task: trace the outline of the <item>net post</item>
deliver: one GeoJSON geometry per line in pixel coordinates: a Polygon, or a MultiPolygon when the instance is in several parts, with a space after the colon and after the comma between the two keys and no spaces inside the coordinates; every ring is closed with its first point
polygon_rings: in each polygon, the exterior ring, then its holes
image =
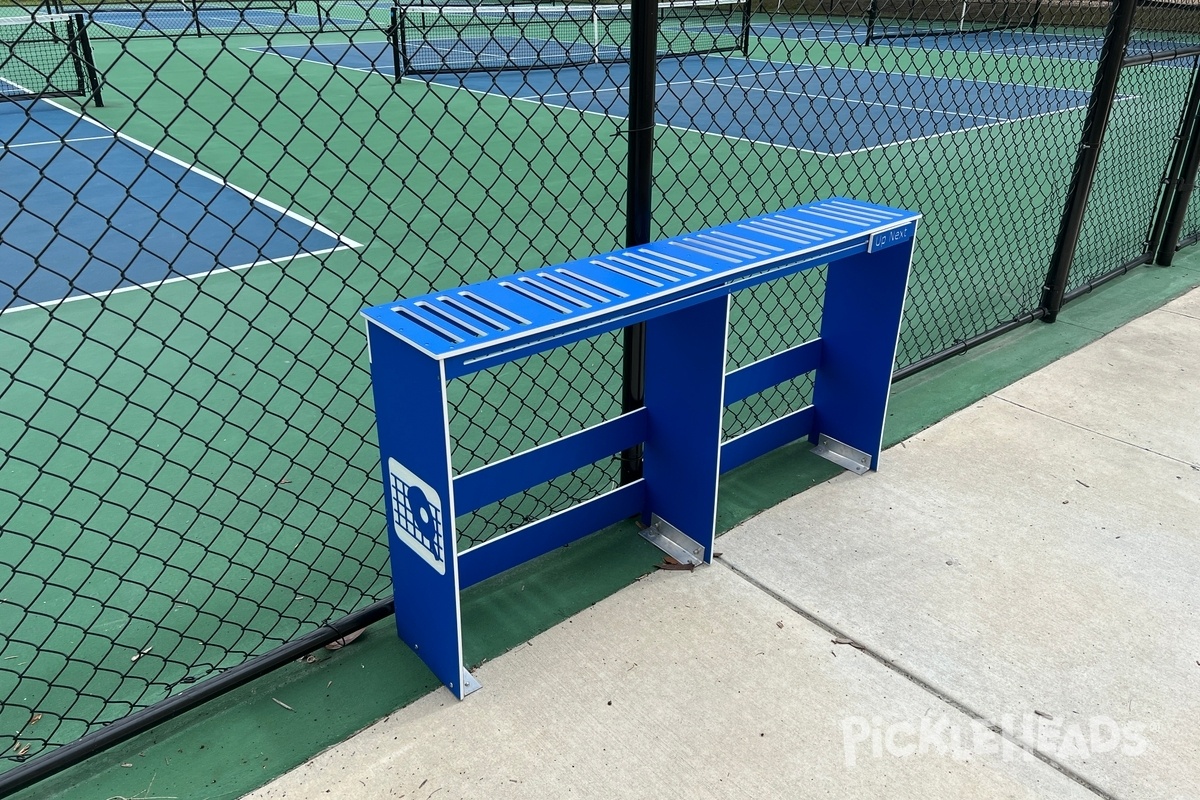
{"type": "Polygon", "coordinates": [[[1130,37],[1138,0],[1114,0],[1097,69],[1093,91],[1089,100],[1079,148],[1053,253],[1041,296],[1040,309],[1044,311],[1043,322],[1054,322],[1063,302],[1089,196],[1095,176],[1106,127],[1113,106],[1126,48],[1130,37]]]}
{"type": "Polygon", "coordinates": [[[740,51],[744,57],[749,57],[750,35],[752,20],[752,6],[753,0],[744,0],[743,17],[743,28],[741,36],[740,51]]]}
{"type": "MultiPolygon", "coordinates": [[[[658,0],[632,0],[631,8],[630,95],[628,130],[629,137],[626,245],[631,247],[651,242],[655,97],[658,39],[658,0]]],[[[645,323],[623,329],[622,410],[627,413],[643,406],[645,393],[645,323]]],[[[642,445],[621,452],[621,483],[625,484],[639,479],[642,474],[642,445]]]]}
{"type": "Polygon", "coordinates": [[[401,53],[406,50],[403,40],[403,34],[401,22],[400,7],[394,3],[390,10],[390,21],[388,36],[392,52],[394,73],[394,83],[400,83],[403,74],[401,53]]]}
{"type": "Polygon", "coordinates": [[[83,13],[77,13],[72,16],[72,23],[74,30],[71,35],[71,48],[76,70],[80,77],[81,93],[98,107],[104,107],[98,74],[93,55],[90,40],[85,24],[85,19],[83,13]]]}
{"type": "Polygon", "coordinates": [[[79,37],[82,31],[82,14],[74,14],[68,16],[66,22],[66,31],[67,55],[70,60],[76,83],[76,91],[79,96],[86,96],[87,89],[79,46],[79,37]]]}

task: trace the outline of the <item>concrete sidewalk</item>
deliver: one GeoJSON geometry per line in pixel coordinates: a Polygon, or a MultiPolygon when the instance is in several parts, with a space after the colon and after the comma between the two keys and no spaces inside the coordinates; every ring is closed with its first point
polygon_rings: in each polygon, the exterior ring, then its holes
{"type": "Polygon", "coordinates": [[[461,703],[439,689],[255,792],[249,798],[771,798],[775,797],[1190,798],[1200,796],[1200,461],[1200,290],[1196,290],[888,450],[877,475],[842,475],[757,516],[718,540],[718,563],[696,571],[655,573],[475,671],[485,688],[461,703]]]}

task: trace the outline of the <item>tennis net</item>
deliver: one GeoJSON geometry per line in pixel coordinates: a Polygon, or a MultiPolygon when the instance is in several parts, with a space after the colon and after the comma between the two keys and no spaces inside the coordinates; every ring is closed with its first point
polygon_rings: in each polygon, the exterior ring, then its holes
{"type": "MultiPolygon", "coordinates": [[[[631,5],[532,4],[503,6],[491,5],[434,6],[398,5],[393,10],[390,33],[397,78],[404,74],[528,69],[627,61],[630,55],[631,5]]],[[[675,57],[722,52],[747,52],[750,14],[748,0],[679,0],[659,5],[659,57],[675,57]]]]}
{"type": "Polygon", "coordinates": [[[0,101],[11,101],[48,96],[70,96],[91,97],[97,105],[102,105],[99,83],[82,14],[41,14],[29,16],[0,17],[0,101]]]}
{"type": "Polygon", "coordinates": [[[1005,30],[1036,30],[1039,20],[1041,0],[871,0],[868,13],[867,42],[913,38],[973,35],[1005,30]]]}

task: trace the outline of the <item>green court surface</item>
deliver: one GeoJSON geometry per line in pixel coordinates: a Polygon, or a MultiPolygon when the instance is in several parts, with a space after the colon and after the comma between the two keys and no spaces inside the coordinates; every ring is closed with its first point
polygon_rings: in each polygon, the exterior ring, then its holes
{"type": "MultiPolygon", "coordinates": [[[[543,105],[257,52],[264,36],[96,40],[94,53],[105,78],[105,106],[85,111],[103,124],[342,233],[364,246],[211,276],[2,314],[0,336],[11,383],[0,395],[1,486],[0,605],[7,619],[0,671],[0,730],[19,732],[14,741],[65,743],[208,676],[390,594],[361,307],[617,247],[624,242],[625,121],[543,105]],[[36,698],[42,732],[30,731],[26,698],[36,698]]],[[[833,157],[671,127],[656,131],[656,237],[838,194],[923,211],[898,365],[909,364],[1037,307],[1085,114],[1076,109],[833,157]]],[[[162,796],[235,796],[435,686],[432,678],[381,623],[361,645],[279,673],[55,779],[24,797],[133,796],[145,789],[162,796]],[[272,696],[298,710],[289,717],[272,696]]],[[[458,388],[456,429],[471,466],[612,415],[619,405],[620,355],[611,339],[485,375],[458,388]]],[[[1123,79],[1079,254],[1081,283],[1138,254],[1191,73],[1161,65],[1129,70],[1123,79]],[[1146,198],[1132,214],[1127,197],[1146,198]]],[[[1198,282],[1194,256],[1169,273],[1146,269],[1071,307],[1060,325],[1021,330],[998,345],[902,383],[891,413],[891,443],[1198,282]]],[[[469,662],[493,657],[646,572],[659,557],[627,528],[604,533],[475,589],[468,600],[469,662]]],[[[751,58],[1031,85],[1090,91],[1095,66],[1087,62],[955,52],[762,39],[754,43],[751,58]]],[[[791,343],[811,332],[822,286],[818,273],[792,281],[795,294],[761,290],[736,307],[730,359],[743,364],[762,347],[791,343]]],[[[722,484],[723,528],[831,474],[794,446],[729,475],[722,484]]],[[[465,529],[476,542],[611,479],[615,465],[605,464],[478,516],[465,529]]],[[[810,389],[802,382],[729,413],[731,434],[810,389]]],[[[271,36],[271,45],[346,41],[345,34],[271,36]]]]}

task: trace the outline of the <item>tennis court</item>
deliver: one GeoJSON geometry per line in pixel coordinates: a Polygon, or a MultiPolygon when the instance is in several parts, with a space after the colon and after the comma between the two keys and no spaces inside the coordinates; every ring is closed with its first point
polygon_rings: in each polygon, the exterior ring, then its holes
{"type": "MultiPolygon", "coordinates": [[[[898,38],[879,43],[886,47],[920,50],[937,50],[951,52],[971,52],[996,56],[1031,57],[1095,62],[1099,57],[1104,40],[1102,31],[1076,32],[1070,30],[1046,32],[1011,30],[1001,30],[982,33],[967,32],[933,37],[918,37],[898,38]]],[[[1165,54],[1197,46],[1197,42],[1184,39],[1158,38],[1132,40],[1126,51],[1131,56],[1165,54]]],[[[1167,60],[1161,63],[1185,67],[1192,66],[1189,58],[1167,60]]]]}
{"type": "MultiPolygon", "coordinates": [[[[705,134],[786,147],[818,155],[841,156],[921,138],[928,138],[1085,108],[1089,93],[1080,90],[807,65],[784,65],[724,56],[698,56],[665,60],[659,66],[658,124],[705,134]],[[769,101],[776,112],[768,121],[747,111],[769,101]]],[[[593,65],[528,71],[439,73],[427,77],[442,86],[500,95],[508,99],[624,119],[628,116],[628,66],[593,65]]],[[[373,70],[394,79],[391,50],[386,43],[281,46],[257,49],[286,58],[357,70],[373,70]]]]}
{"type": "Polygon", "coordinates": [[[0,104],[0,170],[8,189],[0,198],[0,258],[5,266],[5,280],[0,285],[0,312],[152,286],[174,280],[195,279],[222,271],[245,269],[264,262],[280,262],[357,245],[314,222],[56,103],[47,99],[0,104]]]}
{"type": "MultiPolygon", "coordinates": [[[[369,305],[617,248],[626,238],[630,70],[623,26],[586,15],[572,46],[587,63],[477,68],[482,46],[466,46],[468,68],[446,68],[434,37],[417,35],[399,58],[386,30],[386,7],[339,3],[250,8],[229,0],[182,11],[159,7],[89,11],[105,105],[77,96],[0,101],[0,306],[7,386],[0,394],[0,442],[6,459],[0,493],[2,598],[32,598],[13,619],[0,677],[5,694],[32,698],[0,709],[3,728],[17,731],[35,714],[46,751],[387,596],[386,543],[360,308],[369,305]]],[[[993,52],[948,38],[864,43],[858,17],[784,11],[754,14],[744,37],[680,21],[693,35],[657,67],[653,236],[670,235],[837,194],[923,212],[900,351],[901,364],[912,365],[1037,307],[1096,74],[1091,58],[993,52]]],[[[621,345],[615,337],[593,348],[511,366],[478,384],[453,386],[464,470],[579,428],[620,406],[621,345]]],[[[1123,75],[1105,146],[1127,166],[1098,174],[1079,252],[1088,269],[1108,268],[1141,242],[1191,75],[1159,64],[1123,75]]],[[[750,341],[784,347],[812,330],[823,286],[816,272],[771,292],[757,292],[733,311],[730,367],[754,358],[750,341]]],[[[607,463],[459,525],[479,541],[578,500],[615,473],[607,463]]],[[[799,384],[729,410],[727,433],[758,423],[808,390],[799,384]]],[[[548,59],[545,32],[518,25],[520,45],[548,59]]],[[[1007,31],[985,37],[1033,46],[1039,33],[1007,31]]]]}

